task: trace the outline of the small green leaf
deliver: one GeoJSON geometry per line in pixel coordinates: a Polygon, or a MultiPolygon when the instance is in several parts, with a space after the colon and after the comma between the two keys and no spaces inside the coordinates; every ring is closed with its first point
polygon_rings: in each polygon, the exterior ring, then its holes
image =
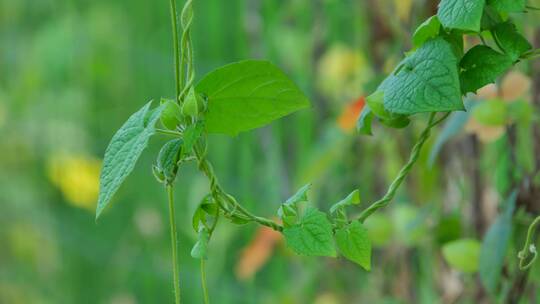
{"type": "Polygon", "coordinates": [[[155,132],[155,124],[160,117],[164,107],[163,104],[150,112],[150,102],[132,115],[120,129],[116,132],[108,146],[105,153],[100,179],[100,186],[96,216],[96,220],[108,204],[113,196],[127,177],[133,170],[138,159],[147,145],[150,138],[155,132]]]}
{"type": "Polygon", "coordinates": [[[181,112],[180,107],[174,100],[166,99],[161,99],[161,103],[164,107],[160,119],[164,127],[170,130],[175,130],[178,125],[180,124],[182,115],[181,112]]]}
{"type": "Polygon", "coordinates": [[[159,172],[161,172],[165,180],[169,184],[173,182],[176,176],[178,168],[177,164],[179,159],[183,143],[182,139],[175,139],[166,143],[161,149],[158,155],[157,160],[156,167],[159,172]]]}
{"type": "Polygon", "coordinates": [[[372,132],[372,127],[373,113],[369,107],[367,106],[366,105],[362,111],[357,123],[357,130],[360,134],[367,135],[373,135],[372,132]]]}
{"type": "Polygon", "coordinates": [[[288,247],[292,248],[297,254],[307,256],[328,256],[335,257],[336,253],[333,242],[332,233],[332,226],[326,216],[326,214],[312,207],[308,207],[300,222],[290,227],[284,228],[283,233],[287,242],[288,247]]]}
{"type": "Polygon", "coordinates": [[[439,34],[441,24],[437,16],[432,16],[423,22],[415,31],[413,35],[413,44],[415,47],[419,47],[425,42],[430,39],[437,37],[439,34]]]}
{"type": "Polygon", "coordinates": [[[504,265],[504,261],[512,232],[512,216],[515,208],[515,204],[517,196],[517,191],[513,191],[505,203],[506,209],[502,214],[498,216],[494,223],[489,228],[483,240],[480,252],[479,269],[480,278],[484,286],[491,294],[495,294],[496,289],[501,277],[501,272],[504,265]]]}
{"type": "Polygon", "coordinates": [[[308,200],[307,194],[308,192],[311,188],[312,184],[308,183],[302,187],[292,196],[288,199],[286,200],[285,204],[290,205],[295,205],[302,202],[307,202],[308,200]]]}
{"type": "Polygon", "coordinates": [[[437,15],[441,23],[445,28],[454,29],[466,30],[478,32],[480,31],[481,20],[485,4],[485,0],[442,0],[439,6],[437,15]]]}
{"type": "Polygon", "coordinates": [[[509,112],[507,103],[499,99],[494,99],[496,100],[491,100],[482,102],[473,108],[471,115],[480,123],[484,125],[491,126],[504,126],[508,121],[508,116],[509,112]]]}
{"type": "Polygon", "coordinates": [[[368,271],[371,269],[371,242],[369,238],[367,230],[362,225],[359,221],[355,221],[345,227],[341,228],[336,231],[335,238],[338,249],[346,258],[356,263],[368,271]]]}
{"type": "Polygon", "coordinates": [[[450,266],[462,272],[469,273],[473,273],[477,271],[479,266],[479,260],[480,244],[477,240],[471,239],[460,239],[445,244],[442,249],[443,256],[450,266]]]}
{"type": "Polygon", "coordinates": [[[292,226],[296,221],[298,212],[298,208],[297,204],[303,202],[307,202],[308,200],[307,194],[313,184],[309,183],[302,187],[292,196],[283,203],[279,208],[277,213],[279,217],[283,222],[285,226],[292,226]]]}
{"type": "Polygon", "coordinates": [[[192,223],[193,229],[198,232],[203,223],[207,223],[207,215],[216,216],[219,211],[217,205],[210,194],[207,194],[201,201],[199,205],[195,211],[192,219],[192,223]]]}
{"type": "Polygon", "coordinates": [[[409,115],[422,112],[444,112],[464,109],[461,97],[457,65],[457,59],[450,43],[442,38],[436,38],[426,42],[416,51],[411,55],[403,60],[393,73],[381,85],[378,89],[384,91],[384,106],[386,110],[393,113],[409,115]]]}
{"type": "Polygon", "coordinates": [[[301,109],[309,106],[309,101],[294,83],[280,70],[270,62],[264,61],[247,60],[227,65],[212,72],[205,76],[196,87],[196,91],[205,94],[208,99],[208,109],[206,115],[206,130],[210,133],[222,133],[234,136],[241,132],[264,126],[275,120],[301,109]]]}
{"type": "Polygon", "coordinates": [[[198,236],[198,240],[195,244],[191,251],[191,255],[193,258],[200,259],[207,259],[208,244],[210,236],[208,229],[204,226],[201,226],[199,230],[198,236]]]}
{"type": "Polygon", "coordinates": [[[334,213],[339,209],[349,206],[360,204],[360,197],[359,190],[354,190],[354,191],[350,193],[347,197],[335,204],[330,208],[330,213],[334,213]]]}
{"type": "Polygon", "coordinates": [[[462,59],[460,64],[462,71],[460,76],[462,92],[465,94],[470,92],[474,93],[479,89],[486,85],[495,81],[498,77],[512,66],[513,60],[508,56],[499,53],[487,46],[483,45],[477,45],[467,52],[462,59]]]}
{"type": "Polygon", "coordinates": [[[532,49],[531,45],[526,38],[517,31],[515,24],[508,21],[497,25],[492,32],[495,38],[502,49],[514,62],[518,60],[521,55],[527,51],[532,49]]]}
{"type": "Polygon", "coordinates": [[[525,11],[526,5],[526,0],[487,0],[487,3],[493,7],[497,10],[502,13],[523,12],[525,11]]]}
{"type": "Polygon", "coordinates": [[[194,146],[201,136],[203,134],[204,128],[203,122],[199,121],[195,123],[187,126],[184,131],[183,133],[183,137],[184,143],[182,151],[182,157],[186,156],[192,152],[194,146]]]}
{"type": "Polygon", "coordinates": [[[191,87],[183,103],[182,108],[182,114],[188,117],[190,117],[197,118],[199,113],[199,104],[201,103],[199,95],[194,91],[196,90],[192,87],[191,87]]]}

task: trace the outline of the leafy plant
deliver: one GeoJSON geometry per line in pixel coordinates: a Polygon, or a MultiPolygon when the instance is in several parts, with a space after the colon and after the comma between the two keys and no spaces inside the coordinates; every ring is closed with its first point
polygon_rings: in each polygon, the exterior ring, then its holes
{"type": "MultiPolygon", "coordinates": [[[[379,209],[389,204],[418,159],[422,148],[430,136],[432,129],[448,117],[451,112],[465,110],[462,96],[494,81],[517,62],[537,56],[539,50],[534,50],[506,15],[518,9],[525,10],[525,3],[520,2],[472,0],[442,0],[437,15],[429,18],[414,33],[413,41],[415,46],[367,100],[367,104],[358,121],[358,132],[372,134],[372,123],[375,119],[387,127],[404,128],[408,126],[413,114],[430,113],[427,124],[414,145],[407,163],[403,166],[383,197],[364,209],[357,218],[348,217],[347,210],[360,205],[360,193],[356,190],[330,208],[329,214],[319,210],[308,200],[309,183],[281,205],[278,212],[281,223],[251,213],[221,186],[208,158],[207,134],[218,133],[233,136],[268,124],[275,120],[309,106],[309,101],[296,85],[276,66],[267,61],[247,60],[226,65],[211,72],[195,84],[194,52],[191,41],[191,28],[193,21],[193,0],[187,0],[180,16],[182,33],[178,36],[178,24],[175,0],[170,0],[174,47],[175,94],[173,99],[162,98],[160,104],[153,108],[149,102],[129,118],[113,137],[106,151],[102,170],[96,219],[103,213],[115,193],[135,167],[137,161],[153,135],[158,134],[174,138],[164,144],[153,167],[153,173],[157,180],[164,185],[168,197],[175,298],[176,304],[180,303],[180,290],[174,193],[174,185],[180,166],[189,161],[197,162],[199,170],[208,178],[210,186],[194,215],[191,224],[199,237],[190,254],[200,260],[205,303],[209,303],[204,272],[209,243],[220,219],[225,218],[238,225],[254,222],[281,232],[290,248],[299,255],[336,257],[338,252],[366,270],[371,270],[371,242],[364,221],[379,209]],[[483,43],[465,51],[463,41],[466,35],[480,36],[483,43]],[[162,128],[155,127],[159,120],[162,128]],[[495,46],[487,45],[489,39],[495,46]]],[[[442,252],[449,262],[466,271],[474,271],[480,266],[476,263],[481,247],[476,240],[464,239],[447,244],[442,252]]],[[[507,231],[508,217],[503,217],[501,223],[499,229],[507,231]]],[[[524,259],[528,256],[526,248],[519,255],[524,259]]],[[[500,263],[500,256],[488,256],[500,263]]]]}

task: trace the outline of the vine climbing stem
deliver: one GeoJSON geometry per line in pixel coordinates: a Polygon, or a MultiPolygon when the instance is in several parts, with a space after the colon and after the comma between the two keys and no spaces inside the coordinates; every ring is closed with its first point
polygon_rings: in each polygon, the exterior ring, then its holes
{"type": "Polygon", "coordinates": [[[537,226],[540,224],[540,215],[534,219],[534,220],[529,227],[527,232],[526,239],[523,249],[518,253],[518,257],[520,260],[519,266],[521,270],[526,270],[531,267],[537,258],[538,253],[534,244],[533,240],[534,240],[533,236],[537,226]],[[528,259],[530,254],[532,254],[532,258],[528,259]]]}
{"type": "Polygon", "coordinates": [[[450,112],[444,113],[443,116],[436,120],[436,111],[430,114],[427,126],[421,134],[414,146],[407,162],[401,169],[398,174],[389,187],[385,195],[379,200],[375,202],[367,208],[363,210],[358,219],[362,223],[372,214],[379,209],[384,207],[391,202],[403,181],[407,176],[418,159],[422,148],[430,135],[432,128],[447,118],[450,114],[450,112]]]}
{"type": "Polygon", "coordinates": [[[180,91],[181,87],[180,72],[180,64],[179,59],[180,55],[178,37],[177,11],[176,8],[176,0],[170,0],[170,9],[172,29],[173,42],[174,60],[175,82],[175,100],[180,104],[180,91]]]}

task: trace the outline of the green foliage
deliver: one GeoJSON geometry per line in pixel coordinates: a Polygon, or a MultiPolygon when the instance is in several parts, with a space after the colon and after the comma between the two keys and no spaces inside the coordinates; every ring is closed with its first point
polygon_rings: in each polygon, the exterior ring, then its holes
{"type": "Polygon", "coordinates": [[[279,217],[283,222],[285,226],[291,226],[296,222],[298,214],[298,204],[304,202],[308,201],[307,194],[313,184],[309,183],[300,188],[294,195],[287,199],[285,203],[281,205],[277,212],[279,217]]]}
{"type": "Polygon", "coordinates": [[[414,32],[412,40],[415,47],[419,47],[429,40],[438,36],[441,28],[441,24],[437,16],[432,16],[423,22],[414,32]]]}
{"type": "Polygon", "coordinates": [[[164,182],[171,184],[175,179],[178,168],[178,163],[183,143],[182,139],[175,139],[166,143],[161,149],[158,155],[157,160],[155,167],[155,171],[159,173],[160,176],[163,176],[164,182]]]}
{"type": "Polygon", "coordinates": [[[205,116],[207,133],[222,133],[234,136],[241,132],[264,126],[272,121],[309,106],[308,100],[298,88],[285,74],[272,64],[266,61],[247,60],[224,66],[206,75],[196,86],[196,91],[206,95],[208,99],[208,111],[205,116]]]}
{"type": "Polygon", "coordinates": [[[465,94],[469,92],[475,92],[482,87],[490,83],[494,83],[495,79],[511,67],[513,63],[512,59],[509,57],[496,51],[489,47],[484,45],[477,45],[468,51],[464,56],[460,63],[462,71],[460,76],[462,92],[465,94]]]}
{"type": "Polygon", "coordinates": [[[525,37],[517,31],[515,24],[509,21],[497,24],[492,31],[495,40],[496,39],[497,43],[505,53],[505,54],[511,58],[513,62],[517,61],[521,55],[527,51],[532,49],[531,45],[525,37]]]}
{"type": "Polygon", "coordinates": [[[358,120],[357,125],[357,130],[360,134],[367,135],[372,135],[372,122],[374,115],[372,111],[369,107],[364,107],[358,120]]]}
{"type": "Polygon", "coordinates": [[[485,0],[442,0],[439,6],[437,15],[441,23],[445,28],[465,30],[479,32],[482,17],[485,4],[485,0]]]}
{"type": "Polygon", "coordinates": [[[199,109],[203,103],[203,102],[200,96],[196,93],[194,88],[192,86],[188,94],[183,103],[182,108],[182,114],[185,116],[190,117],[195,119],[198,117],[199,113],[199,109]]]}
{"type": "Polygon", "coordinates": [[[426,42],[416,51],[401,62],[396,69],[381,85],[378,89],[384,92],[384,107],[389,112],[408,115],[423,112],[438,112],[460,110],[464,109],[461,98],[457,65],[457,59],[449,42],[440,37],[426,42]]]}
{"type": "Polygon", "coordinates": [[[97,219],[109,203],[112,197],[127,177],[133,170],[138,159],[147,145],[150,138],[155,132],[155,124],[159,118],[164,107],[162,105],[150,112],[151,101],[138,111],[132,115],[113,137],[105,153],[100,179],[100,186],[98,202],[96,214],[97,219]]]}
{"type": "Polygon", "coordinates": [[[502,269],[504,265],[504,260],[506,255],[512,232],[512,218],[517,197],[517,191],[513,191],[506,201],[504,212],[498,216],[494,223],[490,227],[485,236],[481,246],[479,264],[479,272],[480,278],[484,286],[490,293],[495,294],[496,289],[500,280],[502,269]]]}
{"type": "Polygon", "coordinates": [[[304,214],[298,223],[284,228],[283,233],[287,242],[287,246],[294,250],[297,254],[307,256],[326,256],[335,257],[336,253],[333,241],[332,226],[327,217],[326,214],[312,207],[307,207],[304,214]]]}
{"type": "Polygon", "coordinates": [[[525,11],[526,4],[526,0],[487,0],[487,3],[499,11],[499,12],[504,13],[521,12],[525,11]]]}
{"type": "Polygon", "coordinates": [[[346,258],[356,263],[368,271],[371,269],[371,243],[367,231],[359,221],[355,221],[346,226],[338,229],[337,228],[335,235],[336,243],[339,250],[346,258]]]}
{"type": "Polygon", "coordinates": [[[184,142],[182,152],[182,156],[186,156],[191,153],[196,142],[200,139],[203,134],[204,130],[204,123],[201,121],[197,121],[196,123],[192,124],[186,126],[183,133],[183,138],[184,142]]]}
{"type": "Polygon", "coordinates": [[[347,197],[337,203],[334,204],[330,209],[330,213],[335,213],[341,209],[343,209],[348,206],[352,206],[360,204],[361,200],[360,199],[360,195],[359,190],[354,190],[354,191],[350,193],[347,197]]]}
{"type": "Polygon", "coordinates": [[[445,244],[442,249],[443,256],[450,266],[462,272],[467,273],[473,273],[477,271],[479,266],[480,243],[476,240],[472,239],[460,239],[445,244]]]}
{"type": "Polygon", "coordinates": [[[383,124],[389,127],[394,128],[403,128],[407,126],[410,122],[409,118],[405,115],[392,113],[387,111],[384,106],[384,92],[380,91],[375,92],[366,98],[366,102],[369,107],[373,113],[379,120],[383,124]]]}
{"type": "Polygon", "coordinates": [[[181,110],[177,102],[173,100],[167,99],[161,99],[161,104],[163,104],[164,108],[160,118],[161,123],[169,130],[175,130],[181,122],[182,116],[181,110]]]}

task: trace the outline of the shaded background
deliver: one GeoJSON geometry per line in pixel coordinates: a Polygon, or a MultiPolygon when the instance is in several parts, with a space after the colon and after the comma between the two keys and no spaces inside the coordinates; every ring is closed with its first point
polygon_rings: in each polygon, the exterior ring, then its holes
{"type": "MultiPolygon", "coordinates": [[[[98,223],[94,219],[101,157],[114,131],[147,100],[174,95],[171,39],[168,1],[121,0],[0,0],[0,303],[171,303],[173,298],[166,199],[164,191],[149,171],[164,137],[156,136],[135,170],[98,223]]],[[[366,221],[375,249],[370,274],[344,259],[300,258],[287,249],[280,237],[253,224],[240,227],[222,221],[211,243],[207,265],[210,295],[214,303],[493,303],[519,294],[523,303],[539,303],[540,270],[537,265],[528,275],[517,270],[516,252],[520,249],[526,226],[538,208],[539,133],[535,114],[524,123],[506,122],[488,126],[467,115],[441,134],[453,134],[450,144],[440,145],[451,136],[434,136],[392,205],[366,221]],[[463,237],[481,242],[512,187],[520,190],[511,243],[500,250],[509,251],[496,292],[486,292],[475,270],[467,272],[451,266],[441,253],[445,244],[463,237]]],[[[419,23],[436,12],[437,1],[411,0],[195,0],[194,42],[198,78],[220,65],[246,58],[266,58],[283,68],[312,100],[312,107],[265,127],[233,138],[212,135],[209,143],[210,157],[224,187],[255,213],[273,217],[280,203],[307,182],[315,183],[310,199],[323,210],[358,187],[364,206],[381,196],[403,163],[426,118],[417,114],[411,128],[397,131],[376,127],[374,137],[359,137],[353,130],[364,96],[368,95],[411,47],[410,35],[419,23]]],[[[208,189],[207,182],[193,164],[181,168],[176,190],[182,294],[185,303],[202,303],[198,261],[188,255],[196,239],[190,223],[195,208],[208,189]]],[[[527,103],[532,111],[540,105],[540,66],[522,62],[495,89],[475,98],[527,103]]],[[[531,40],[540,40],[537,11],[513,16],[531,40]]],[[[465,252],[461,259],[476,261],[475,253],[465,252]]]]}

